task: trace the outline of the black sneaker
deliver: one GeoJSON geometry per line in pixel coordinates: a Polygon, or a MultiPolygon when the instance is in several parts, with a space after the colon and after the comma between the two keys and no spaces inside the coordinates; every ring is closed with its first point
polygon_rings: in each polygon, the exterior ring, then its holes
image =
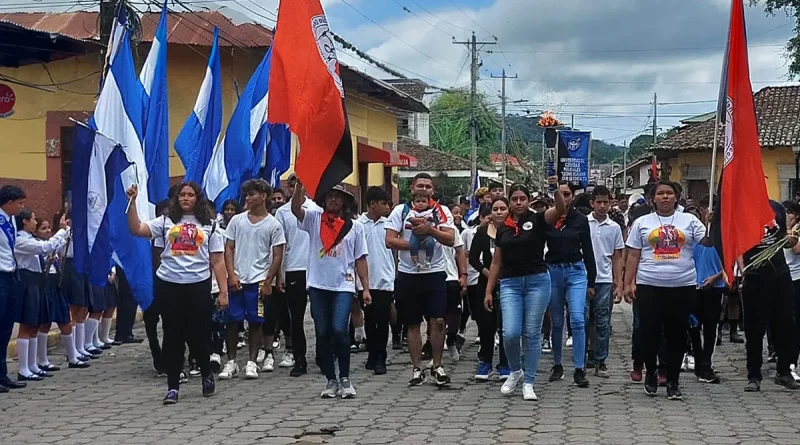
{"type": "Polygon", "coordinates": [[[181,372],[179,376],[179,382],[180,384],[184,384],[188,383],[188,376],[186,372],[182,371],[181,372]]]}
{"type": "Polygon", "coordinates": [[[211,373],[202,379],[202,393],[204,397],[209,397],[215,393],[215,380],[214,375],[215,374],[211,373]]]}
{"type": "Polygon", "coordinates": [[[702,383],[719,384],[720,382],[720,378],[713,369],[708,369],[698,375],[698,381],[702,383]]]}
{"type": "Polygon", "coordinates": [[[164,405],[173,405],[178,403],[178,390],[169,390],[166,396],[164,397],[163,402],[164,405]]]}
{"type": "Polygon", "coordinates": [[[563,366],[559,364],[560,365],[554,365],[551,371],[551,375],[549,379],[550,382],[553,382],[561,380],[564,378],[564,371],[563,366]]]}
{"type": "Polygon", "coordinates": [[[435,379],[435,384],[438,386],[448,385],[451,381],[450,377],[446,373],[442,366],[438,366],[433,370],[432,374],[435,379]]]}
{"type": "Polygon", "coordinates": [[[791,374],[789,374],[782,376],[776,375],[775,379],[775,383],[786,388],[790,390],[800,390],[800,383],[795,381],[791,374]]]}
{"type": "Polygon", "coordinates": [[[428,361],[432,359],[432,346],[430,342],[426,341],[422,348],[422,352],[421,353],[422,355],[421,360],[424,361],[428,361]]]}
{"type": "MultiPolygon", "coordinates": [[[[580,388],[585,388],[589,387],[589,382],[583,369],[576,369],[574,373],[574,385],[580,388]]],[[[563,370],[562,373],[563,375],[563,370]]]]}
{"type": "Polygon", "coordinates": [[[188,372],[189,377],[196,377],[201,375],[201,371],[199,365],[196,363],[192,363],[188,372]]]}
{"type": "Polygon", "coordinates": [[[292,377],[299,377],[305,375],[307,372],[307,364],[305,363],[296,362],[290,373],[291,378],[292,377]]]}
{"type": "Polygon", "coordinates": [[[374,352],[370,352],[366,361],[365,365],[365,369],[370,370],[374,370],[376,365],[377,360],[377,356],[374,352]]]}
{"type": "Polygon", "coordinates": [[[382,361],[378,361],[375,365],[374,369],[373,371],[374,375],[385,375],[387,372],[386,364],[382,361]]]}
{"type": "Polygon", "coordinates": [[[744,389],[744,392],[760,392],[761,381],[756,379],[750,379],[744,389]]]}
{"type": "Polygon", "coordinates": [[[408,385],[411,386],[420,386],[427,382],[427,377],[425,373],[422,369],[418,368],[413,368],[412,379],[409,380],[408,385]]]}
{"type": "Polygon", "coordinates": [[[669,383],[667,387],[667,398],[670,400],[683,400],[682,394],[680,390],[679,384],[675,383],[669,383]]]}
{"type": "Polygon", "coordinates": [[[656,396],[658,389],[658,378],[656,374],[648,372],[645,377],[644,382],[644,389],[645,393],[649,396],[656,396]]]}

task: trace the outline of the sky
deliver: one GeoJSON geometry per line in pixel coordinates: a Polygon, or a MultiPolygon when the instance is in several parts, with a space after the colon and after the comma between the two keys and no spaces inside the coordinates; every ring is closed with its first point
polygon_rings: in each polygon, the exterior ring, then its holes
{"type": "MultiPolygon", "coordinates": [[[[333,31],[368,53],[408,76],[440,88],[469,87],[468,49],[452,42],[468,40],[474,30],[478,40],[498,43],[482,47],[479,88],[494,106],[500,103],[500,80],[491,78],[505,72],[518,78],[506,81],[509,101],[525,101],[508,106],[509,113],[537,115],[543,109],[555,111],[560,119],[568,123],[574,118],[575,128],[592,131],[595,138],[621,144],[642,133],[652,133],[653,93],[658,93],[658,129],[663,132],[679,124],[680,119],[714,110],[728,25],[730,0],[355,0],[322,0],[333,31]]],[[[794,21],[782,12],[770,17],[759,7],[746,7],[752,88],[797,84],[788,80],[784,46],[793,33],[794,21]]],[[[192,8],[228,8],[272,28],[279,0],[185,0],[192,8]]],[[[339,60],[379,78],[391,78],[388,74],[340,47],[339,60]]],[[[48,8],[88,9],[97,1],[32,0],[27,4],[48,8]]],[[[8,11],[23,0],[0,0],[0,12],[8,11]]]]}

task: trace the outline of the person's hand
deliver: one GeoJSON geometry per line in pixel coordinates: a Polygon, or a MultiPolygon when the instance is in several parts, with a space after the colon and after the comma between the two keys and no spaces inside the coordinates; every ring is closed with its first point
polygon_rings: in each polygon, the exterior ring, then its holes
{"type": "Polygon", "coordinates": [[[362,295],[363,304],[366,306],[370,305],[372,302],[372,298],[369,290],[368,289],[364,289],[362,295]]]}
{"type": "Polygon", "coordinates": [[[228,295],[226,292],[220,292],[220,293],[217,299],[217,305],[220,310],[224,310],[228,308],[229,304],[228,295]]]}
{"type": "Polygon", "coordinates": [[[595,298],[596,293],[594,288],[593,288],[587,288],[587,296],[590,300],[595,298]]]}
{"type": "Polygon", "coordinates": [[[66,218],[66,214],[62,214],[62,215],[59,222],[59,228],[62,229],[67,229],[69,226],[66,218]]]}
{"type": "Polygon", "coordinates": [[[241,289],[241,284],[240,279],[236,273],[229,275],[228,280],[229,288],[234,291],[240,291],[241,289]]]}
{"type": "Polygon", "coordinates": [[[466,293],[468,285],[467,284],[467,276],[462,274],[459,278],[459,283],[461,287],[461,294],[462,296],[466,293]]]}
{"type": "Polygon", "coordinates": [[[636,292],[637,288],[635,283],[628,285],[624,290],[624,298],[627,303],[631,304],[635,301],[636,297],[636,292]]]}
{"type": "Polygon", "coordinates": [[[138,187],[136,184],[132,184],[130,188],[127,189],[126,194],[129,200],[134,200],[137,198],[138,194],[138,187]]]}
{"type": "Polygon", "coordinates": [[[794,235],[789,235],[785,238],[787,239],[787,243],[789,248],[794,247],[798,242],[798,237],[794,235]]]}
{"type": "Polygon", "coordinates": [[[547,178],[547,184],[553,186],[558,186],[558,176],[554,175],[547,178]]]}
{"type": "Polygon", "coordinates": [[[71,228],[72,222],[72,220],[71,219],[67,219],[66,222],[67,227],[71,228]]]}
{"type": "Polygon", "coordinates": [[[622,302],[623,298],[623,287],[621,286],[616,286],[613,291],[614,295],[614,300],[615,304],[618,304],[622,302]]]}
{"type": "Polygon", "coordinates": [[[432,227],[426,224],[419,224],[417,225],[412,226],[412,231],[415,235],[420,236],[430,236],[432,231],[432,227]]]}
{"type": "Polygon", "coordinates": [[[266,282],[260,287],[259,291],[259,295],[264,301],[272,295],[272,288],[271,283],[266,282]]]}
{"type": "Polygon", "coordinates": [[[701,288],[705,289],[710,287],[713,285],[713,281],[712,281],[710,276],[703,281],[701,288]]]}
{"type": "Polygon", "coordinates": [[[109,284],[113,284],[114,283],[116,278],[116,274],[112,272],[112,273],[109,274],[108,278],[108,282],[109,284]]]}
{"type": "Polygon", "coordinates": [[[281,274],[276,277],[276,289],[281,293],[285,293],[285,282],[281,274]]]}
{"type": "Polygon", "coordinates": [[[486,294],[485,297],[484,302],[484,306],[487,311],[492,312],[493,310],[493,295],[491,294],[486,294]]]}

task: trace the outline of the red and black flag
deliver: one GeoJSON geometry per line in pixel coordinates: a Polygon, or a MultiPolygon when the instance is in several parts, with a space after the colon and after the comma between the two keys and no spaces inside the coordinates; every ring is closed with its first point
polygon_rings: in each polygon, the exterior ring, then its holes
{"type": "Polygon", "coordinates": [[[722,137],[723,165],[718,191],[718,204],[715,209],[712,227],[712,239],[720,254],[728,279],[733,280],[733,268],[737,258],[760,243],[765,233],[765,227],[775,219],[768,197],[762,163],[761,152],[750,77],[743,0],[732,0],[729,36],[724,61],[716,121],[724,124],[722,137]],[[746,210],[736,212],[737,204],[742,210],[742,199],[746,204],[746,210]]]}
{"type": "Polygon", "coordinates": [[[288,124],[291,131],[297,135],[299,142],[299,155],[295,164],[295,171],[311,196],[317,200],[353,172],[353,149],[344,99],[344,91],[332,33],[319,0],[284,0],[280,3],[274,41],[272,45],[272,63],[269,81],[268,122],[288,124]]]}

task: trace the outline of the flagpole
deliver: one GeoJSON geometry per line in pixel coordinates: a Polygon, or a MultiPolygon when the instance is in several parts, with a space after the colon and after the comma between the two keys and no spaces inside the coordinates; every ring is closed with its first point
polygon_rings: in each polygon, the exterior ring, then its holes
{"type": "MultiPolygon", "coordinates": [[[[721,118],[718,104],[715,122],[713,143],[712,148],[711,171],[709,183],[709,210],[713,212],[714,207],[715,185],[715,174],[717,153],[719,138],[719,131],[721,123],[721,118]]],[[[710,227],[710,220],[709,222],[709,229],[710,227]]]]}

